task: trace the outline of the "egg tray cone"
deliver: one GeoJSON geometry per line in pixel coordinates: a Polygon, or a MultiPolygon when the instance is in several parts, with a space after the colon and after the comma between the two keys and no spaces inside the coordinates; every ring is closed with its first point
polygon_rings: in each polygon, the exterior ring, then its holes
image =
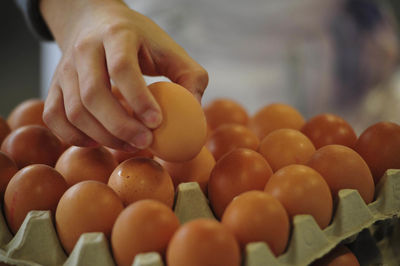
{"type": "MultiPolygon", "coordinates": [[[[322,231],[312,216],[308,215],[298,215],[294,218],[290,241],[284,254],[276,257],[265,243],[261,242],[250,243],[246,246],[242,266],[253,266],[274,265],[278,266],[295,265],[308,265],[329,252],[339,244],[344,242],[354,252],[362,265],[400,265],[400,190],[400,170],[388,170],[382,178],[376,189],[376,200],[367,205],[356,190],[344,189],[339,192],[339,199],[332,223],[322,231]]],[[[85,266],[89,265],[104,266],[115,265],[108,241],[102,233],[87,233],[82,235],[69,256],[66,255],[58,239],[49,211],[30,211],[16,235],[12,236],[2,215],[0,215],[0,262],[12,265],[46,265],[85,266]]],[[[215,219],[207,200],[197,183],[185,183],[178,186],[174,210],[182,224],[196,218],[208,218],[215,219]]],[[[132,266],[164,266],[160,255],[156,251],[137,255],[132,266]]]]}

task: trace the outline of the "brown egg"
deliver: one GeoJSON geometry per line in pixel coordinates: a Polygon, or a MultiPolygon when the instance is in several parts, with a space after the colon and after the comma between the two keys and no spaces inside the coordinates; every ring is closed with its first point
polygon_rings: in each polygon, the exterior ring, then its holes
{"type": "Polygon", "coordinates": [[[161,125],[153,131],[153,142],[150,147],[150,151],[156,156],[164,160],[172,162],[179,162],[191,160],[198,154],[205,143],[207,134],[207,126],[206,119],[200,104],[192,94],[186,89],[180,85],[169,82],[157,82],[148,86],[161,108],[163,116],[163,121],[161,125]]]}
{"type": "Polygon", "coordinates": [[[332,114],[328,113],[324,113],[315,116],[308,120],[304,125],[301,130],[313,143],[317,149],[323,146],[331,144],[338,144],[346,146],[353,149],[357,140],[357,136],[354,130],[349,123],[339,116],[332,114]]]}
{"type": "Polygon", "coordinates": [[[259,147],[259,151],[269,163],[271,167],[274,172],[285,166],[292,164],[306,164],[316,150],[313,144],[309,138],[298,130],[284,128],[282,129],[274,130],[262,139],[259,147]]]}
{"type": "Polygon", "coordinates": [[[3,141],[6,137],[11,131],[10,127],[9,126],[5,120],[1,117],[0,118],[0,145],[1,145],[3,141]]]}
{"type": "Polygon", "coordinates": [[[107,238],[110,240],[112,228],[117,217],[123,209],[123,205],[121,201],[114,191],[104,183],[90,180],[78,183],[68,189],[61,198],[57,207],[55,219],[58,236],[66,252],[69,254],[82,234],[88,232],[103,232],[107,238]]]}
{"type": "Polygon", "coordinates": [[[247,148],[255,151],[259,148],[260,141],[256,135],[247,127],[239,124],[223,124],[215,129],[211,134],[207,141],[206,145],[209,150],[213,155],[217,162],[222,156],[231,151],[237,148],[247,148]]]}
{"type": "Polygon", "coordinates": [[[180,163],[175,163],[167,162],[159,158],[155,158],[167,171],[170,175],[174,184],[175,190],[180,183],[191,182],[197,182],[205,194],[207,193],[207,186],[210,174],[215,164],[215,160],[213,156],[206,147],[203,147],[199,154],[196,157],[189,161],[180,163]]]}
{"type": "Polygon", "coordinates": [[[140,157],[153,158],[153,154],[147,149],[141,150],[139,150],[135,152],[129,152],[121,150],[117,150],[106,147],[105,147],[107,150],[111,152],[111,153],[118,163],[121,163],[126,160],[131,158],[140,157]]]}
{"type": "Polygon", "coordinates": [[[168,266],[236,266],[240,266],[240,258],[241,258],[239,246],[237,241],[232,233],[220,223],[211,219],[196,219],[181,226],[174,234],[168,246],[166,260],[168,266]]]}
{"type": "Polygon", "coordinates": [[[362,132],[357,141],[354,149],[361,155],[371,170],[376,185],[377,185],[387,169],[400,169],[400,125],[395,123],[382,121],[370,126],[362,132]]]}
{"type": "Polygon", "coordinates": [[[1,199],[3,198],[4,194],[4,193],[9,182],[14,175],[18,170],[18,168],[15,162],[8,156],[4,153],[0,151],[0,195],[1,199]]]}
{"type": "Polygon", "coordinates": [[[16,233],[30,210],[50,210],[53,216],[54,216],[59,200],[68,187],[62,176],[53,168],[49,166],[41,164],[34,164],[26,167],[17,172],[10,181],[5,191],[4,206],[5,215],[9,226],[12,232],[16,233]]]}
{"type": "Polygon", "coordinates": [[[8,116],[7,121],[11,129],[14,130],[20,127],[28,125],[37,125],[46,126],[42,118],[44,107],[44,101],[39,99],[29,99],[22,102],[14,108],[8,116]]]}
{"type": "Polygon", "coordinates": [[[171,237],[180,226],[179,220],[171,209],[157,201],[148,199],[146,200],[140,200],[131,204],[121,212],[116,221],[112,231],[111,241],[114,258],[119,266],[131,266],[134,258],[138,253],[153,252],[157,252],[162,255],[164,255],[171,237]]]}
{"type": "Polygon", "coordinates": [[[272,175],[267,183],[264,191],[273,196],[280,201],[285,208],[291,220],[292,220],[295,215],[304,214],[312,215],[322,230],[329,225],[332,217],[333,203],[330,189],[327,183],[319,173],[310,167],[303,165],[293,164],[284,167],[280,169],[272,175]]]}
{"type": "Polygon", "coordinates": [[[272,169],[262,155],[252,150],[240,148],[233,151],[227,154],[218,161],[211,172],[210,179],[208,185],[208,195],[213,211],[217,217],[221,217],[226,207],[232,200],[236,196],[246,191],[255,190],[264,190],[265,185],[272,174],[272,169]]]}
{"type": "Polygon", "coordinates": [[[284,128],[289,128],[293,129],[300,130],[305,123],[304,117],[300,114],[298,110],[289,105],[281,103],[274,103],[265,106],[255,113],[255,115],[251,117],[249,124],[250,128],[254,131],[261,141],[266,135],[267,135],[274,130],[284,128]]]}
{"type": "Polygon", "coordinates": [[[83,147],[71,146],[61,155],[56,164],[55,169],[59,171],[63,175],[69,186],[71,186],[79,182],[87,180],[95,180],[107,184],[110,175],[118,164],[110,152],[105,148],[101,146],[97,147],[83,147]]]}
{"type": "Polygon", "coordinates": [[[62,145],[60,141],[48,128],[37,125],[27,125],[14,130],[6,137],[1,146],[1,150],[14,160],[19,168],[22,168],[31,164],[45,164],[50,166],[54,166],[62,151],[62,145]]]}
{"type": "Polygon", "coordinates": [[[361,156],[352,149],[342,145],[331,144],[322,147],[315,152],[307,164],[309,166],[319,172],[329,185],[334,201],[336,201],[338,197],[338,192],[342,189],[354,189],[358,191],[365,202],[367,204],[373,201],[375,189],[373,177],[367,164],[361,156]]]}
{"type": "Polygon", "coordinates": [[[131,158],[118,165],[112,173],[107,184],[118,194],[125,206],[142,199],[155,199],[165,204],[169,207],[172,208],[174,200],[174,187],[171,178],[166,170],[158,163],[152,159],[146,158],[131,158]]]}
{"type": "Polygon", "coordinates": [[[221,223],[233,233],[241,246],[243,250],[248,243],[261,241],[267,243],[273,253],[277,256],[284,252],[289,239],[290,225],[288,215],[283,205],[275,198],[269,194],[262,191],[247,191],[237,196],[228,206],[222,217],[221,223]]]}
{"type": "Polygon", "coordinates": [[[244,107],[235,101],[230,99],[220,98],[221,99],[216,99],[208,104],[208,105],[204,107],[204,114],[205,112],[207,122],[211,130],[215,129],[223,124],[229,124],[233,123],[236,124],[247,125],[249,118],[247,112],[244,107]]]}

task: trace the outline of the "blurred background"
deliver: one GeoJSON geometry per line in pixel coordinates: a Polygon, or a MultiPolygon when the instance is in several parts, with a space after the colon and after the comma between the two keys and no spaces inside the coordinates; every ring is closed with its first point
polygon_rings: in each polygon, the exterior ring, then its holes
{"type": "Polygon", "coordinates": [[[40,93],[39,88],[40,71],[39,70],[40,65],[39,42],[29,31],[26,25],[22,15],[15,4],[13,0],[7,0],[0,3],[0,74],[0,115],[5,118],[12,108],[22,100],[33,97],[39,97],[40,93]]]}
{"type": "MultiPolygon", "coordinates": [[[[265,103],[281,101],[293,105],[307,118],[321,112],[334,112],[349,121],[358,132],[367,125],[380,120],[389,120],[400,123],[399,25],[400,17],[400,2],[396,0],[348,0],[326,1],[305,0],[299,1],[267,0],[252,0],[252,3],[259,3],[269,10],[267,18],[255,20],[250,24],[255,34],[248,30],[246,21],[240,19],[238,8],[243,5],[244,1],[231,1],[230,10],[223,8],[224,12],[231,12],[225,18],[225,24],[214,30],[215,36],[207,32],[213,41],[206,43],[200,38],[193,38],[205,29],[211,32],[216,23],[212,18],[203,16],[218,11],[217,1],[204,0],[197,4],[187,4],[194,1],[173,1],[179,4],[179,9],[166,11],[167,1],[149,0],[131,0],[139,11],[152,18],[160,25],[198,61],[210,72],[210,84],[204,96],[204,104],[217,97],[231,97],[244,105],[252,114],[265,103]],[[224,26],[233,24],[241,32],[234,32],[231,36],[225,35],[224,26]],[[268,25],[263,36],[255,32],[262,23],[268,25]],[[225,62],[215,60],[216,55],[224,54],[225,62]],[[229,45],[218,46],[218,39],[224,39],[229,45]],[[238,39],[237,35],[247,33],[247,39],[238,39]],[[261,57],[253,56],[258,49],[263,52],[261,57]],[[245,41],[256,36],[258,41],[251,43],[245,41]],[[245,48],[250,53],[242,53],[245,48]],[[187,14],[187,19],[180,14],[187,14]],[[216,7],[210,9],[211,3],[216,7]],[[253,88],[255,93],[249,93],[253,88]]],[[[0,92],[0,115],[6,117],[12,108],[24,99],[35,97],[44,97],[60,54],[56,45],[51,43],[41,43],[29,31],[22,16],[12,0],[2,1],[0,12],[0,29],[2,41],[0,45],[0,79],[2,88],[0,92]]],[[[248,12],[257,12],[257,6],[253,5],[248,12]]],[[[215,17],[221,16],[218,12],[215,17]]]]}

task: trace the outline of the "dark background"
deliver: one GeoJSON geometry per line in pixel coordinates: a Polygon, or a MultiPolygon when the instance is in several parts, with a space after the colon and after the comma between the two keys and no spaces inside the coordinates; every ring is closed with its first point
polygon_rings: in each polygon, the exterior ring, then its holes
{"type": "Polygon", "coordinates": [[[0,100],[0,116],[6,117],[12,108],[25,99],[35,97],[39,97],[39,48],[39,43],[35,37],[29,32],[22,15],[15,4],[12,0],[1,1],[0,8],[0,100]]]}

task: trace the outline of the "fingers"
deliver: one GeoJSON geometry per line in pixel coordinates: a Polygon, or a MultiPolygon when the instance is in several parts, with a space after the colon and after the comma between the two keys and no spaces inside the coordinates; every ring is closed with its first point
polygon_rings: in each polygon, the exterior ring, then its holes
{"type": "Polygon", "coordinates": [[[198,70],[185,72],[181,72],[173,79],[172,80],[177,83],[188,89],[196,98],[201,103],[201,99],[208,84],[208,75],[206,71],[202,69],[198,70]]]}
{"type": "Polygon", "coordinates": [[[62,94],[61,89],[56,83],[50,89],[48,95],[46,99],[45,104],[43,115],[43,119],[46,124],[53,132],[67,143],[73,145],[82,146],[87,147],[96,145],[97,143],[75,127],[69,122],[66,116],[64,108],[63,98],[62,94]]]}
{"type": "Polygon", "coordinates": [[[81,100],[77,75],[73,67],[64,67],[63,74],[60,78],[60,84],[62,89],[66,116],[69,122],[84,133],[103,145],[120,149],[123,147],[124,143],[120,140],[109,133],[88,111],[83,105],[81,100]]]}
{"type": "Polygon", "coordinates": [[[132,32],[122,32],[115,34],[110,38],[105,38],[104,45],[108,70],[111,78],[133,110],[136,116],[145,125],[149,128],[155,128],[159,126],[162,120],[162,114],[158,104],[147,87],[142,75],[137,56],[137,48],[138,42],[132,32]]]}
{"type": "Polygon", "coordinates": [[[198,64],[185,53],[181,54],[172,53],[170,57],[166,61],[167,66],[165,67],[165,71],[164,75],[168,77],[174,82],[179,84],[186,88],[200,101],[203,94],[208,84],[208,74],[205,69],[198,64]]]}
{"type": "Polygon", "coordinates": [[[187,54],[186,51],[172,40],[167,37],[164,37],[169,39],[169,45],[165,51],[150,51],[147,46],[142,46],[138,55],[141,67],[144,71],[144,74],[153,75],[162,75],[167,77],[172,81],[181,85],[187,89],[200,101],[203,94],[208,84],[208,75],[207,71],[187,54]]]}
{"type": "MultiPolygon", "coordinates": [[[[79,77],[79,84],[70,84],[71,88],[69,98],[71,101],[71,105],[75,104],[81,100],[81,104],[87,111],[82,112],[93,117],[92,121],[96,121],[96,124],[90,122],[88,117],[77,119],[76,122],[79,123],[79,128],[85,128],[88,135],[97,137],[102,144],[110,141],[114,141],[118,138],[119,142],[123,141],[135,147],[143,149],[148,147],[152,141],[152,134],[146,127],[132,117],[128,115],[116,98],[113,96],[105,63],[105,56],[103,47],[91,44],[81,46],[74,55],[75,66],[79,77]],[[99,130],[102,135],[97,135],[99,130]]],[[[112,147],[110,144],[106,146],[112,147]]]]}

